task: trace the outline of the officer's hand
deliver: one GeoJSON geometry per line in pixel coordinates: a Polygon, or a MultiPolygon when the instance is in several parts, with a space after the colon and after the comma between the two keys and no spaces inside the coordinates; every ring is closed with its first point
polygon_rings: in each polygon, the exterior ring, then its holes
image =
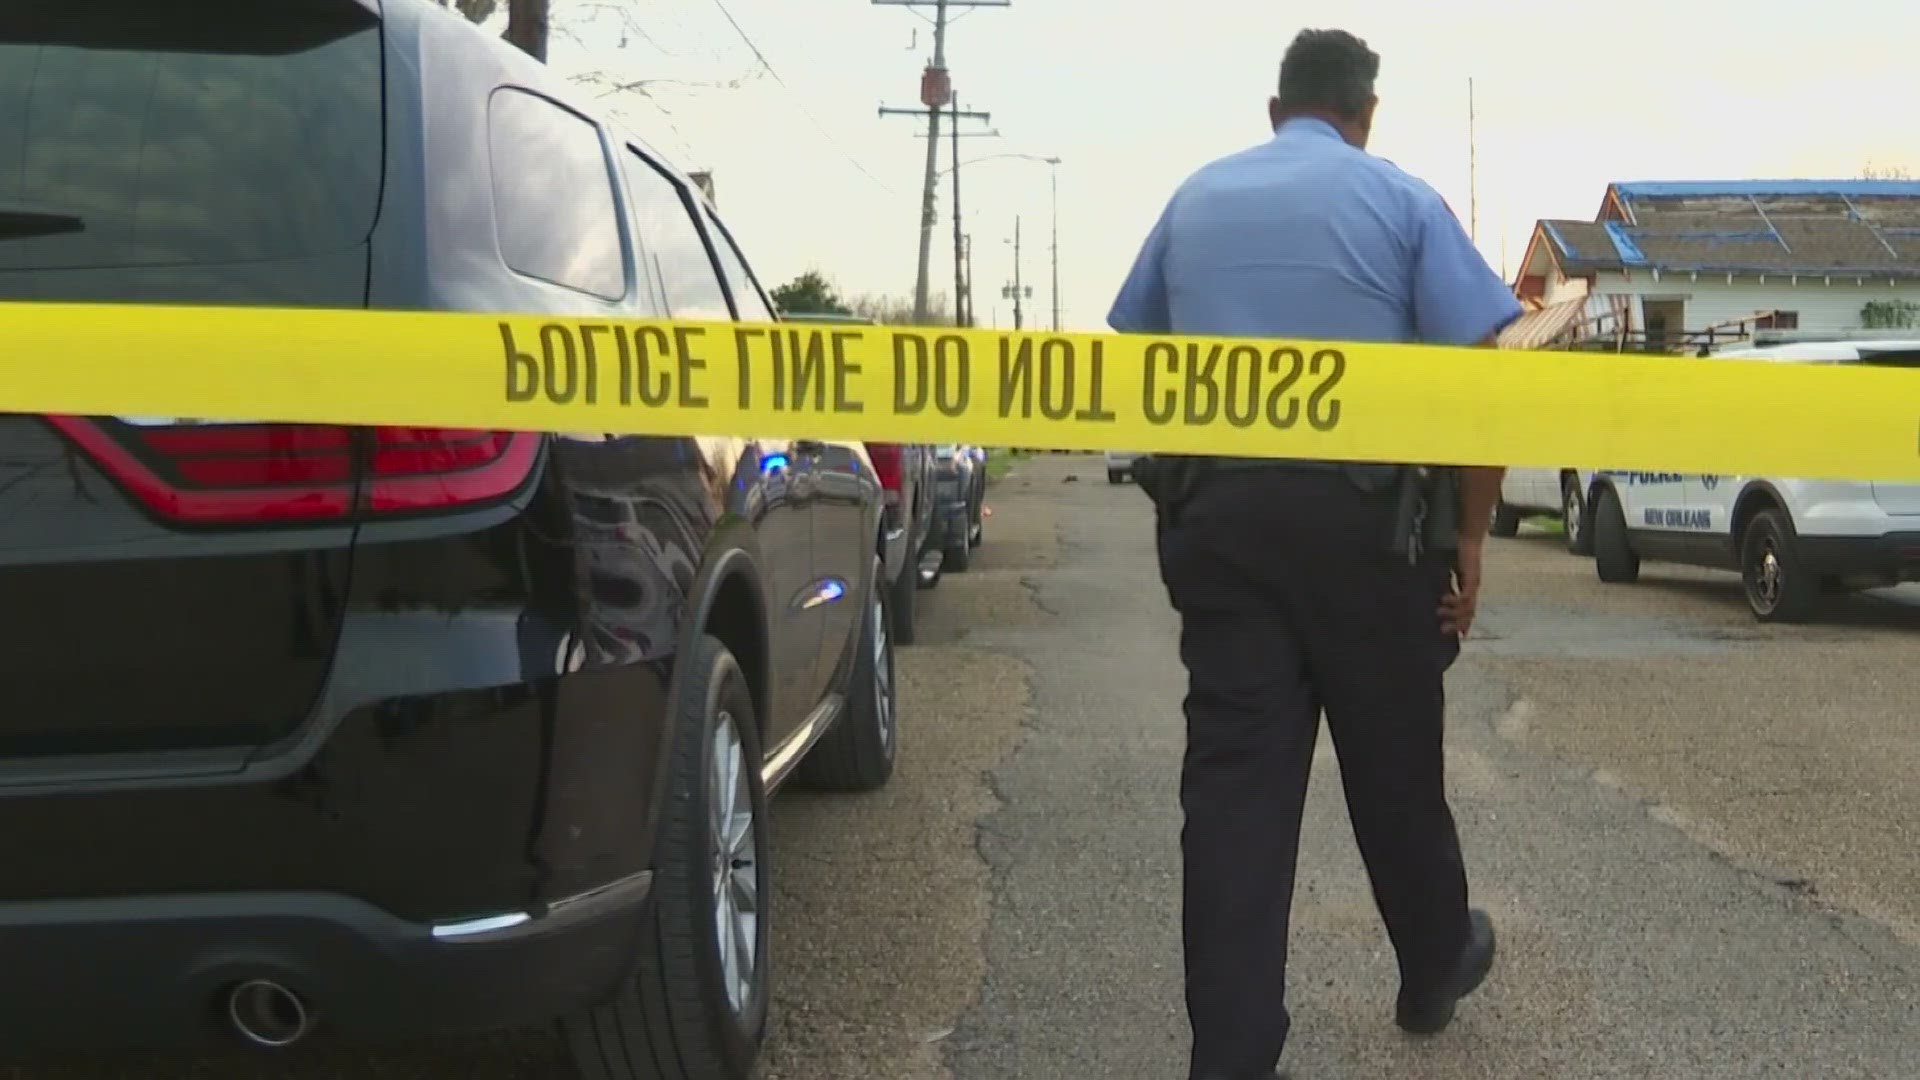
{"type": "Polygon", "coordinates": [[[1439,610],[1443,632],[1463,638],[1469,633],[1476,614],[1481,581],[1482,553],[1484,541],[1478,538],[1462,538],[1458,544],[1454,591],[1442,599],[1439,610]]]}

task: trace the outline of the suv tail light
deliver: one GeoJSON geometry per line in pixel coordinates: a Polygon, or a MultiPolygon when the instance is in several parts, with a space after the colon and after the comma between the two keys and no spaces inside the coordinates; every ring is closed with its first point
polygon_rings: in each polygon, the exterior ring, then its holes
{"type": "Polygon", "coordinates": [[[354,428],[322,425],[157,423],[50,416],[46,419],[156,515],[186,525],[218,525],[323,522],[357,516],[451,509],[505,497],[519,487],[530,473],[539,445],[537,434],[410,427],[354,428]]]}
{"type": "Polygon", "coordinates": [[[899,504],[902,497],[904,475],[902,447],[898,444],[884,443],[867,443],[867,448],[876,474],[885,492],[885,503],[890,506],[899,504]]]}

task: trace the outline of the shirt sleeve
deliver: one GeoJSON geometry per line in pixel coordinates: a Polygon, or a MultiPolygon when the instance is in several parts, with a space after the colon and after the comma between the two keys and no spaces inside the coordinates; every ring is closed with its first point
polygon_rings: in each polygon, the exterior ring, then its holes
{"type": "Polygon", "coordinates": [[[1413,264],[1413,307],[1416,332],[1423,343],[1446,345],[1472,345],[1489,338],[1524,313],[1524,307],[1479,252],[1463,227],[1438,194],[1427,190],[1420,202],[1415,227],[1415,248],[1413,264]]]}
{"type": "Polygon", "coordinates": [[[1164,266],[1168,243],[1169,221],[1172,207],[1170,202],[1147,236],[1126,279],[1122,284],[1108,314],[1107,322],[1113,330],[1123,333],[1166,333],[1172,330],[1164,266]]]}

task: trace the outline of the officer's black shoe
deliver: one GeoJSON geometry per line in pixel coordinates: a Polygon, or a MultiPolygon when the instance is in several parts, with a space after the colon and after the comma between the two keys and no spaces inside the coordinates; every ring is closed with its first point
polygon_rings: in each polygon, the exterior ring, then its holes
{"type": "Polygon", "coordinates": [[[1453,1018],[1459,1000],[1470,994],[1482,984],[1491,968],[1496,949],[1494,931],[1490,917],[1484,910],[1470,910],[1470,938],[1453,979],[1445,986],[1424,994],[1410,994],[1403,990],[1397,1001],[1396,1021],[1403,1030],[1420,1035],[1436,1034],[1446,1028],[1453,1018]]]}

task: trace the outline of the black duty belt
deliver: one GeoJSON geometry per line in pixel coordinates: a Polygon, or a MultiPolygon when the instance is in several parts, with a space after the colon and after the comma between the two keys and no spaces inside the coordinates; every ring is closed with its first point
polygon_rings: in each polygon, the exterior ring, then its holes
{"type": "Polygon", "coordinates": [[[1221,456],[1203,458],[1206,472],[1225,473],[1263,472],[1279,475],[1342,475],[1362,491],[1372,494],[1384,494],[1397,488],[1402,478],[1402,466],[1368,462],[1346,462],[1311,459],[1288,459],[1221,456]]]}
{"type": "Polygon", "coordinates": [[[1237,471],[1260,470],[1282,472],[1340,472],[1347,468],[1347,463],[1320,460],[1217,456],[1209,456],[1203,459],[1210,467],[1223,471],[1237,471]]]}

